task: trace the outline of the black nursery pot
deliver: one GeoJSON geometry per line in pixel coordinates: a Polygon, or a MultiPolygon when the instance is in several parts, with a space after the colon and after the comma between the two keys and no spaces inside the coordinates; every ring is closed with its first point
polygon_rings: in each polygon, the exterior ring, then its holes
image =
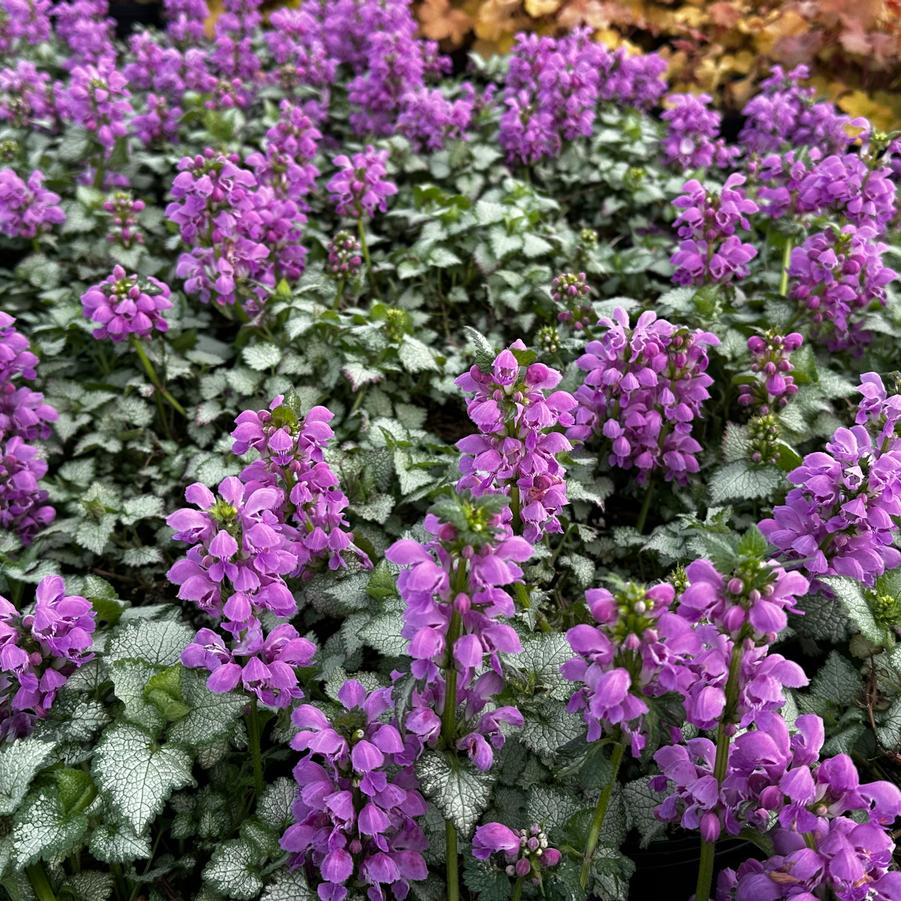
{"type": "Polygon", "coordinates": [[[162,24],[162,15],[161,0],[116,0],[110,0],[109,9],[110,16],[115,19],[117,36],[122,40],[138,27],[154,26],[159,28],[162,24]]]}
{"type": "MultiPolygon", "coordinates": [[[[640,848],[637,837],[628,839],[621,851],[635,863],[636,869],[629,886],[629,897],[638,901],[658,897],[686,899],[694,894],[696,886],[700,852],[700,840],[697,833],[676,833],[672,837],[651,842],[646,848],[640,848]],[[665,895],[661,895],[661,889],[665,889],[665,895]]],[[[747,859],[761,856],[759,850],[750,842],[725,839],[717,843],[716,849],[713,888],[715,893],[717,876],[720,871],[727,868],[735,869],[747,859]]]]}

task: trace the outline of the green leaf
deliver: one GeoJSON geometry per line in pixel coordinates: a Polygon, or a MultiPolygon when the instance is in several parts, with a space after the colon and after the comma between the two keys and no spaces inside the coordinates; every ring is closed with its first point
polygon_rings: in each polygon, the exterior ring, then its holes
{"type": "Polygon", "coordinates": [[[416,770],[424,796],[440,810],[444,817],[452,822],[463,837],[468,836],[487,806],[490,799],[493,777],[489,774],[479,772],[455,756],[450,758],[441,752],[429,751],[417,762],[416,770]]]}
{"type": "Polygon", "coordinates": [[[729,501],[763,499],[770,497],[783,483],[784,476],[781,470],[774,466],[765,465],[760,466],[742,461],[737,461],[720,466],[712,475],[709,486],[711,504],[720,505],[729,501]]]}
{"type": "Polygon", "coordinates": [[[268,886],[262,896],[262,901],[317,901],[317,894],[308,886],[302,869],[290,871],[284,870],[279,872],[268,886]]]}
{"type": "Polygon", "coordinates": [[[258,850],[246,839],[238,839],[218,844],[214,850],[210,861],[203,871],[203,878],[217,893],[239,901],[250,901],[258,896],[265,885],[258,871],[260,862],[258,850]]]}
{"type": "Polygon", "coordinates": [[[245,347],[242,355],[245,363],[255,371],[262,371],[275,368],[280,362],[282,358],[282,350],[274,344],[268,343],[260,343],[245,347]]]}
{"type": "Polygon", "coordinates": [[[50,860],[60,858],[78,845],[87,829],[88,821],[84,814],[69,816],[65,814],[58,795],[54,792],[42,791],[30,795],[19,809],[13,819],[12,834],[13,853],[18,867],[23,868],[40,859],[50,860]]]}
{"type": "Polygon", "coordinates": [[[507,212],[507,207],[502,204],[482,199],[477,202],[475,206],[475,216],[480,226],[486,226],[495,224],[501,222],[505,219],[507,212]]]}
{"type": "Polygon", "coordinates": [[[183,623],[172,621],[157,622],[144,620],[127,624],[117,631],[110,640],[106,656],[109,661],[126,660],[136,660],[160,667],[169,667],[179,662],[181,653],[190,642],[193,635],[192,630],[183,623]]]}
{"type": "Polygon", "coordinates": [[[752,558],[757,558],[761,559],[766,556],[768,549],[768,543],[756,525],[752,525],[744,534],[740,540],[737,547],[739,554],[752,558]]]}
{"type": "Polygon", "coordinates": [[[864,594],[864,588],[861,584],[850,578],[841,576],[824,576],[819,579],[830,588],[846,613],[852,627],[866,639],[876,645],[882,645],[886,640],[885,630],[881,629],[874,619],[870,607],[864,594]]]}
{"type": "Polygon", "coordinates": [[[262,823],[269,827],[280,835],[293,822],[292,806],[297,795],[298,787],[295,781],[286,777],[280,777],[268,786],[264,791],[257,805],[256,815],[262,823]]]}
{"type": "Polygon", "coordinates": [[[138,834],[162,811],[166,800],[173,791],[193,783],[190,757],[182,750],[169,747],[159,747],[143,729],[131,724],[117,724],[106,730],[96,748],[93,763],[93,773],[96,782],[113,807],[138,834]]]}
{"type": "Polygon", "coordinates": [[[901,698],[896,698],[888,709],[880,715],[876,731],[876,737],[881,746],[887,750],[896,753],[901,746],[901,698]]]}
{"type": "Polygon", "coordinates": [[[853,664],[835,650],[829,656],[811,683],[810,692],[813,696],[839,708],[845,708],[854,705],[858,698],[862,687],[860,674],[853,664]]]}
{"type": "Polygon", "coordinates": [[[151,857],[151,848],[148,834],[139,835],[127,824],[120,822],[110,824],[103,822],[92,830],[89,845],[90,852],[96,859],[106,863],[125,863],[140,859],[147,859],[151,857]]]}
{"type": "Polygon", "coordinates": [[[55,743],[42,741],[31,737],[0,747],[0,815],[7,815],[14,812],[24,797],[33,778],[55,747],[55,743]]]}
{"type": "Polygon", "coordinates": [[[124,705],[123,717],[129,721],[144,727],[153,732],[157,732],[164,725],[165,717],[157,706],[149,702],[145,694],[145,688],[157,671],[153,666],[138,660],[116,660],[109,667],[109,673],[113,683],[114,694],[124,705]]]}
{"type": "Polygon", "coordinates": [[[59,798],[62,809],[66,816],[72,816],[84,812],[90,806],[97,794],[96,788],[88,772],[68,767],[63,767],[51,771],[59,792],[59,798]]]}
{"type": "Polygon", "coordinates": [[[412,373],[427,371],[438,371],[439,368],[430,349],[422,341],[406,334],[398,351],[399,358],[405,369],[412,373]]]}
{"type": "Polygon", "coordinates": [[[550,253],[553,249],[551,244],[545,240],[532,233],[527,233],[523,239],[523,252],[526,257],[532,258],[550,253]]]}
{"type": "Polygon", "coordinates": [[[550,700],[544,703],[530,707],[523,727],[518,734],[522,743],[535,753],[543,757],[552,757],[564,745],[580,736],[584,730],[579,717],[566,711],[565,706],[558,700],[550,700]]]}
{"type": "Polygon", "coordinates": [[[63,885],[74,901],[106,901],[112,893],[114,886],[114,880],[111,874],[94,870],[89,870],[76,873],[68,877],[63,885]]]}
{"type": "Polygon", "coordinates": [[[666,825],[655,815],[655,808],[666,798],[666,793],[658,793],[651,788],[651,776],[645,776],[625,784],[623,788],[624,804],[628,828],[639,832],[641,848],[645,848],[665,831],[666,825]]]}
{"type": "Polygon", "coordinates": [[[241,715],[246,703],[246,697],[232,692],[219,694],[211,692],[206,686],[206,673],[182,670],[181,683],[183,698],[188,710],[184,717],[169,728],[168,737],[170,742],[194,748],[208,745],[231,734],[235,722],[241,715]]]}

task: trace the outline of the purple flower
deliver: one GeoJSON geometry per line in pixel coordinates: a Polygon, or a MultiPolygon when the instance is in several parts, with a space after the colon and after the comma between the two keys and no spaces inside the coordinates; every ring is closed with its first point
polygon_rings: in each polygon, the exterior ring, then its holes
{"type": "Polygon", "coordinates": [[[99,325],[92,334],[96,340],[109,339],[115,342],[123,341],[133,335],[141,339],[149,338],[154,331],[165,333],[168,329],[168,324],[162,312],[171,308],[170,291],[167,285],[150,276],[127,275],[123,267],[116,265],[111,275],[101,282],[88,289],[81,298],[85,318],[99,325]]]}
{"type": "Polygon", "coordinates": [[[144,236],[139,224],[138,216],[146,207],[142,200],[133,198],[130,193],[118,191],[104,201],[103,208],[110,216],[112,220],[111,227],[107,237],[110,242],[127,249],[136,244],[143,244],[144,236]]]}
{"type": "Polygon", "coordinates": [[[440,90],[423,87],[403,93],[400,102],[400,112],[396,124],[397,132],[404,135],[417,150],[428,152],[440,150],[451,140],[463,139],[469,126],[475,106],[475,90],[468,82],[460,86],[461,98],[451,101],[440,90]]]}
{"type": "Polygon", "coordinates": [[[550,847],[548,837],[539,824],[534,824],[528,829],[522,829],[517,832],[500,823],[494,822],[477,827],[472,840],[472,855],[478,860],[488,860],[495,854],[502,856],[505,872],[509,877],[520,879],[529,877],[536,885],[540,885],[542,870],[556,866],[560,860],[562,855],[557,849],[550,847]]]}
{"type": "Polygon", "coordinates": [[[117,141],[127,135],[131,109],[126,78],[113,65],[110,60],[74,67],[64,85],[58,83],[57,105],[62,118],[91,131],[103,149],[105,157],[110,156],[117,141]]]}
{"type": "Polygon", "coordinates": [[[755,414],[764,416],[775,410],[783,409],[798,390],[791,373],[793,368],[789,355],[803,345],[803,337],[795,332],[782,336],[771,330],[763,336],[753,335],[748,339],[747,344],[752,360],[750,368],[755,377],[754,381],[740,383],[738,402],[741,406],[751,408],[755,414]]]}
{"type": "Polygon", "coordinates": [[[459,466],[462,476],[457,485],[458,490],[468,490],[477,496],[488,493],[504,493],[511,499],[514,531],[521,531],[527,541],[535,543],[546,533],[562,532],[558,517],[566,502],[565,469],[556,457],[572,448],[561,430],[573,424],[571,411],[576,405],[575,399],[567,392],[553,390],[562,378],[560,373],[537,361],[521,366],[515,355],[528,353],[522,341],[518,340],[495,358],[490,372],[475,366],[455,380],[455,384],[473,395],[466,406],[469,416],[480,432],[456,442],[461,454],[459,466]]]}
{"type": "Polygon", "coordinates": [[[861,319],[874,304],[886,305],[886,287],[898,274],[882,264],[882,256],[888,247],[877,240],[877,233],[874,227],[847,225],[840,230],[832,228],[810,235],[803,244],[792,251],[789,269],[790,285],[789,295],[812,321],[812,337],[832,351],[851,348],[858,351],[872,337],[862,329],[861,319]]]}
{"type": "Polygon", "coordinates": [[[370,145],[365,150],[352,156],[340,155],[334,158],[333,163],[339,170],[327,184],[338,215],[355,218],[372,217],[376,210],[387,212],[387,198],[397,193],[396,185],[386,179],[388,152],[384,150],[379,151],[370,145]]]}
{"type": "Polygon", "coordinates": [[[667,108],[660,117],[667,123],[667,134],[661,145],[666,164],[684,169],[711,168],[728,168],[739,153],[739,148],[729,148],[722,139],[717,137],[720,126],[720,114],[708,107],[711,101],[710,95],[672,94],[666,98],[667,108]]]}
{"type": "Polygon", "coordinates": [[[553,278],[550,288],[550,294],[555,303],[562,308],[557,315],[558,321],[571,323],[573,329],[580,331],[589,329],[597,323],[598,318],[589,299],[592,292],[591,288],[587,281],[585,273],[561,273],[553,278]]]}
{"type": "Polygon", "coordinates": [[[747,216],[758,211],[757,204],[745,196],[740,187],[745,181],[745,176],[733,172],[727,179],[719,194],[708,193],[698,181],[692,179],[683,185],[684,194],[674,200],[672,204],[681,210],[674,224],[680,241],[678,249],[671,260],[676,269],[672,280],[681,285],[713,283],[726,284],[735,279],[746,278],[749,272],[748,262],[756,256],[757,250],[752,244],[742,242],[736,234],[738,227],[749,231],[750,223],[747,216]]]}
{"type": "Polygon", "coordinates": [[[33,171],[25,183],[11,168],[0,169],[0,232],[10,237],[32,239],[65,221],[65,214],[58,204],[60,199],[59,195],[43,187],[44,174],[39,170],[33,171]]]}
{"type": "Polygon", "coordinates": [[[45,72],[38,70],[34,63],[21,58],[14,66],[0,69],[0,121],[6,121],[19,128],[36,128],[40,125],[47,125],[55,113],[49,75],[45,72]]]}
{"type": "Polygon", "coordinates": [[[0,737],[22,737],[31,731],[34,721],[47,715],[59,690],[74,670],[91,659],[92,635],[96,627],[94,613],[90,603],[82,597],[66,595],[63,580],[57,576],[47,576],[37,585],[35,605],[31,611],[23,615],[5,598],[0,597],[0,737]]]}
{"type": "Polygon", "coordinates": [[[167,32],[175,41],[189,43],[202,41],[204,37],[204,24],[209,16],[209,10],[205,0],[163,0],[163,5],[167,22],[167,32]]]}
{"type": "Polygon", "coordinates": [[[894,441],[885,448],[878,446],[864,426],[856,425],[850,428],[839,427],[823,452],[808,453],[801,465],[789,473],[787,478],[795,487],[788,492],[784,504],[774,507],[771,517],[760,522],[759,528],[785,561],[797,564],[812,576],[831,574],[845,575],[870,585],[885,571],[901,564],[901,554],[893,547],[894,517],[901,515],[901,448],[894,441]]]}
{"type": "Polygon", "coordinates": [[[51,33],[50,17],[51,0],[3,0],[3,7],[8,24],[7,31],[9,37],[21,40],[29,44],[38,44],[49,40],[51,33]]]}
{"type": "Polygon", "coordinates": [[[367,898],[406,897],[410,882],[426,879],[427,869],[422,853],[428,844],[417,820],[427,811],[411,767],[401,763],[404,745],[396,725],[383,719],[393,707],[390,689],[376,689],[368,694],[360,683],[351,679],[340,688],[338,699],[343,709],[330,719],[319,708],[305,704],[294,710],[292,721],[299,730],[290,744],[304,754],[293,770],[299,788],[293,808],[294,822],[281,837],[281,847],[290,853],[293,866],[312,864],[321,880],[317,890],[321,899],[344,899],[348,893],[345,884],[353,878],[368,888],[367,898]]]}
{"type": "Polygon", "coordinates": [[[576,656],[561,667],[562,675],[580,685],[570,700],[566,710],[581,713],[588,727],[587,741],[596,741],[603,735],[619,729],[630,742],[633,756],[638,757],[646,743],[645,714],[649,712],[648,699],[676,690],[684,683],[685,665],[701,646],[688,620],[670,611],[676,592],[670,583],[659,583],[649,589],[630,583],[615,595],[603,588],[586,591],[586,602],[596,624],[580,624],[568,630],[566,637],[576,656]]]}
{"type": "Polygon", "coordinates": [[[710,333],[673,325],[650,311],[641,314],[634,328],[630,328],[627,313],[618,308],[611,319],[605,318],[598,323],[608,329],[602,338],[587,345],[586,352],[576,363],[587,373],[584,382],[575,395],[579,405],[575,413],[575,424],[567,430],[567,436],[574,441],[586,442],[597,434],[609,449],[609,465],[625,469],[638,468],[638,482],[644,484],[654,470],[662,469],[666,479],[683,484],[700,468],[696,456],[702,447],[692,436],[692,422],[701,415],[702,404],[709,396],[708,388],[713,380],[705,372],[708,364],[707,347],[719,345],[718,339],[710,333]]]}
{"type": "Polygon", "coordinates": [[[327,269],[332,276],[338,279],[353,279],[360,269],[363,262],[360,242],[350,233],[341,229],[330,241],[327,250],[328,254],[327,269]]]}

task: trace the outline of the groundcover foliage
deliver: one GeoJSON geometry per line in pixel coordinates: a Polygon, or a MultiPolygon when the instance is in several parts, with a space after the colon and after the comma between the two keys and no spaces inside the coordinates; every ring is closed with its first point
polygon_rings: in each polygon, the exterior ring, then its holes
{"type": "Polygon", "coordinates": [[[747,106],[740,133],[724,137],[706,98],[667,94],[660,59],[609,53],[580,31],[558,39],[523,36],[505,61],[447,60],[419,38],[403,1],[343,0],[275,12],[266,24],[250,0],[231,1],[208,36],[203,1],[167,0],[168,29],[115,42],[103,0],[6,0],[0,35],[2,309],[0,324],[0,880],[11,899],[390,899],[627,899],[643,853],[683,846],[697,899],[901,899],[901,875],[892,869],[901,741],[901,551],[901,439],[895,290],[897,141],[815,99],[802,71],[774,71],[747,106]]]}

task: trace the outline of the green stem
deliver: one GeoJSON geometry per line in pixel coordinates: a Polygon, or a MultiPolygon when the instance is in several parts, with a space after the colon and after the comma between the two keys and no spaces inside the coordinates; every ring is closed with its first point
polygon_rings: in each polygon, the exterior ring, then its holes
{"type": "MultiPolygon", "coordinates": [[[[724,712],[717,731],[716,755],[714,769],[714,776],[719,787],[726,776],[731,738],[731,727],[735,714],[739,685],[739,678],[743,652],[742,641],[736,640],[733,647],[725,693],[726,697],[724,712]]],[[[714,859],[716,842],[702,839],[695,901],[709,901],[713,880],[714,859]]]]}
{"type": "Polygon", "coordinates": [[[449,819],[445,821],[446,842],[446,873],[447,901],[459,901],[459,883],[457,837],[455,826],[449,819]]]}
{"type": "MultiPolygon", "coordinates": [[[[451,603],[454,607],[448,629],[446,645],[445,688],[441,735],[443,744],[448,753],[456,754],[455,741],[457,727],[456,718],[457,670],[453,655],[454,645],[462,631],[462,618],[455,605],[456,596],[465,590],[468,584],[467,565],[465,559],[459,559],[451,583],[451,603]]],[[[451,820],[445,820],[446,844],[447,901],[459,901],[459,883],[457,837],[455,826],[451,820]]]]}
{"type": "Polygon", "coordinates": [[[516,582],[514,585],[514,589],[518,606],[521,610],[525,610],[531,608],[531,597],[527,586],[522,582],[516,582]]]}
{"type": "Polygon", "coordinates": [[[625,750],[625,743],[621,740],[614,745],[611,760],[612,773],[609,780],[600,793],[591,824],[586,843],[580,875],[580,883],[583,889],[587,889],[590,875],[592,861],[596,850],[604,820],[612,794],[613,788],[617,781],[618,773],[625,750]]]}
{"type": "Polygon", "coordinates": [[[793,240],[787,237],[783,255],[780,285],[780,295],[786,298],[788,294],[789,272],[790,260],[793,247],[793,240]]]}
{"type": "Polygon", "coordinates": [[[264,787],[261,747],[261,732],[258,714],[257,700],[254,696],[251,701],[250,709],[247,717],[248,735],[253,766],[255,792],[257,800],[261,797],[264,787]]]}
{"type": "Polygon", "coordinates": [[[182,416],[186,416],[186,412],[181,405],[164,386],[145,350],[138,339],[132,338],[132,345],[150,381],[168,403],[182,416]]]}
{"type": "Polygon", "coordinates": [[[636,523],[636,528],[639,533],[643,533],[645,526],[647,517],[650,507],[654,492],[655,484],[653,481],[649,481],[645,493],[642,506],[639,513],[638,519],[636,523]]]}
{"type": "Polygon", "coordinates": [[[56,901],[55,895],[44,870],[40,864],[35,864],[25,869],[33,891],[38,901],[56,901]]]}
{"type": "Polygon", "coordinates": [[[520,901],[522,892],[523,881],[523,877],[518,877],[514,885],[511,901],[520,901]]]}
{"type": "Polygon", "coordinates": [[[371,292],[374,298],[378,299],[378,293],[376,289],[374,277],[366,236],[364,224],[362,216],[358,217],[358,230],[363,257],[367,271],[367,275],[371,292]]]}
{"type": "Polygon", "coordinates": [[[521,497],[518,485],[512,484],[510,489],[511,526],[515,535],[521,535],[523,531],[523,524],[521,514],[521,497]]]}

